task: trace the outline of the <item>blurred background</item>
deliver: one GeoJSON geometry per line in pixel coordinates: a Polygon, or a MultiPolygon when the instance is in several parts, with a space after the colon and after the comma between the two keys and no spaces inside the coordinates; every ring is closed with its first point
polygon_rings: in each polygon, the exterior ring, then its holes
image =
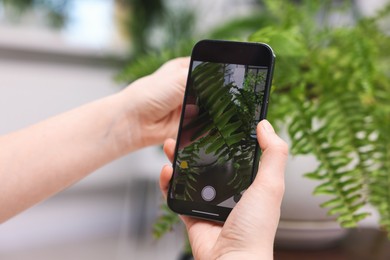
{"type": "MultiPolygon", "coordinates": [[[[165,60],[171,57],[189,55],[192,44],[202,38],[243,39],[260,28],[266,16],[258,15],[264,7],[262,1],[248,0],[95,0],[0,0],[0,134],[11,132],[88,102],[117,92],[133,80],[151,72],[165,60]]],[[[185,242],[184,228],[179,224],[170,232],[157,240],[153,236],[153,225],[160,214],[161,197],[157,182],[161,166],[167,162],[160,147],[149,147],[120,159],[100,169],[74,186],[17,216],[0,226],[0,259],[176,259],[181,255],[185,242]]],[[[389,1],[384,0],[360,1],[348,1],[352,11],[347,15],[335,14],[328,19],[334,26],[353,24],[353,14],[368,16],[372,15],[389,1]]],[[[374,220],[366,225],[376,225],[377,217],[374,212],[374,220]]],[[[333,1],[339,4],[346,1],[333,1]]]]}

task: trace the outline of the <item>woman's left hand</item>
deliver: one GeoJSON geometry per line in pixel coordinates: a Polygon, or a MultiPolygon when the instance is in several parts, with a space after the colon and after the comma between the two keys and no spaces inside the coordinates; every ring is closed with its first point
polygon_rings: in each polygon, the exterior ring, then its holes
{"type": "Polygon", "coordinates": [[[149,145],[160,144],[166,139],[170,137],[175,137],[177,133],[181,110],[187,77],[190,59],[188,58],[177,58],[167,62],[151,75],[142,78],[136,81],[120,93],[124,99],[124,101],[128,100],[127,109],[128,118],[131,118],[132,125],[129,125],[129,129],[134,132],[137,126],[138,132],[134,136],[139,138],[137,146],[141,148],[149,145]],[[134,125],[134,118],[138,125],[134,125]]]}

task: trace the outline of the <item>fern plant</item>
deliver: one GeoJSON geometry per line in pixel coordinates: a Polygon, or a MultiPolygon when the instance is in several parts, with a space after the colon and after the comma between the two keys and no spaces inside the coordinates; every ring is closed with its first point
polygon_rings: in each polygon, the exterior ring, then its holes
{"type": "MultiPolygon", "coordinates": [[[[321,206],[329,209],[329,215],[334,215],[343,227],[354,227],[370,213],[363,212],[363,206],[369,203],[375,206],[380,214],[380,224],[386,231],[390,231],[390,63],[390,38],[383,21],[389,17],[390,5],[386,6],[373,17],[362,17],[348,2],[332,1],[298,1],[264,0],[260,11],[251,15],[247,21],[228,22],[226,27],[215,30],[209,35],[216,35],[220,38],[265,42],[272,46],[277,56],[268,118],[276,125],[280,123],[287,127],[289,136],[292,142],[291,151],[292,155],[313,154],[320,164],[315,171],[307,173],[306,177],[321,181],[320,185],[313,190],[314,195],[326,194],[332,198],[321,206]],[[352,18],[348,24],[334,24],[332,16],[335,12],[352,18]],[[258,26],[254,28],[252,22],[256,16],[263,18],[256,21],[258,26]],[[252,31],[247,38],[237,32],[252,31]],[[229,34],[229,27],[233,28],[229,34]]],[[[166,58],[190,53],[190,48],[178,48],[163,52],[166,58]]],[[[154,62],[163,57],[158,54],[147,57],[154,62]]],[[[145,75],[151,71],[147,66],[143,66],[145,75]]],[[[137,61],[128,68],[137,68],[137,61]]],[[[192,40],[187,41],[191,47],[192,40]]],[[[131,73],[132,78],[138,76],[131,73]]]]}
{"type": "Polygon", "coordinates": [[[293,7],[301,10],[297,16],[289,16],[288,21],[283,17],[284,12],[280,2],[269,2],[270,9],[274,11],[279,25],[262,28],[251,36],[250,40],[257,41],[264,40],[274,47],[276,52],[281,57],[275,71],[275,92],[271,97],[272,106],[270,118],[285,122],[289,122],[287,126],[292,143],[291,152],[295,154],[313,154],[320,163],[315,172],[307,173],[306,177],[319,180],[323,183],[314,189],[314,195],[326,194],[333,198],[320,206],[329,208],[328,214],[335,215],[342,227],[355,227],[359,221],[365,218],[368,214],[360,209],[369,202],[377,205],[382,217],[381,224],[386,230],[390,230],[389,219],[389,187],[384,181],[390,174],[386,165],[389,160],[387,147],[382,145],[389,132],[385,132],[387,123],[382,120],[390,115],[384,105],[390,103],[389,87],[389,75],[379,67],[382,58],[390,58],[382,55],[379,43],[389,43],[389,37],[384,34],[378,26],[377,18],[364,18],[359,20],[356,25],[349,27],[328,27],[325,22],[319,23],[309,16],[303,16],[305,8],[311,7],[314,14],[318,14],[324,6],[306,3],[306,6],[287,5],[286,10],[293,7]],[[383,117],[374,117],[375,108],[379,110],[383,117]],[[286,71],[290,71],[291,78],[286,78],[286,71]],[[295,69],[284,69],[293,65],[295,69]],[[381,99],[382,106],[377,99],[381,99]]]}

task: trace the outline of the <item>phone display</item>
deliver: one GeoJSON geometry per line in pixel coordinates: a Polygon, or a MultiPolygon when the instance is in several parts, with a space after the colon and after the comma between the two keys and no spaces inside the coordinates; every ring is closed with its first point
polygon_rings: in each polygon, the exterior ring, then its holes
{"type": "Polygon", "coordinates": [[[257,170],[259,151],[256,135],[256,127],[258,122],[265,117],[274,60],[274,56],[270,47],[264,44],[217,41],[201,41],[194,47],[187,84],[173,165],[174,171],[171,181],[168,197],[168,204],[173,211],[183,214],[224,221],[232,209],[239,200],[252,181],[257,170]]]}

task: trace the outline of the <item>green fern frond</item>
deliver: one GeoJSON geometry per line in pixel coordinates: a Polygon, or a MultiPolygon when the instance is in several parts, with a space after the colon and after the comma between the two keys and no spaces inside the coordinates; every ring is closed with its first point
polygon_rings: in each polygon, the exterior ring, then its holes
{"type": "Polygon", "coordinates": [[[175,225],[180,221],[180,219],[178,215],[173,213],[165,203],[161,205],[161,214],[158,218],[153,227],[153,236],[157,239],[161,237],[166,233],[172,230],[175,225]]]}
{"type": "MultiPolygon", "coordinates": [[[[320,119],[326,122],[320,127],[316,127],[312,120],[316,117],[316,113],[321,110],[316,101],[301,101],[298,99],[292,99],[295,105],[295,109],[290,115],[292,122],[289,127],[289,133],[294,142],[291,148],[292,153],[303,154],[310,153],[315,155],[321,165],[313,172],[306,175],[313,179],[319,180],[323,183],[314,189],[315,196],[322,194],[331,196],[333,198],[321,205],[329,208],[329,215],[338,215],[339,220],[343,226],[356,226],[359,212],[358,211],[364,204],[364,198],[360,191],[362,178],[356,175],[356,171],[351,172],[348,169],[352,160],[348,155],[351,151],[350,147],[346,145],[335,148],[333,145],[344,139],[348,133],[339,130],[343,128],[345,124],[340,124],[340,117],[338,125],[334,124],[329,128],[325,117],[320,119]],[[358,185],[360,189],[350,189],[358,185]]],[[[334,120],[333,116],[330,120],[334,120]]]]}
{"type": "Polygon", "coordinates": [[[390,133],[390,110],[388,109],[390,105],[390,80],[381,80],[376,86],[376,90],[373,95],[374,101],[371,106],[373,117],[371,124],[376,123],[374,133],[370,138],[375,140],[375,148],[372,152],[373,156],[367,159],[372,160],[376,168],[372,173],[370,179],[369,178],[370,201],[378,210],[381,216],[380,223],[383,228],[388,231],[390,230],[390,133]]]}

